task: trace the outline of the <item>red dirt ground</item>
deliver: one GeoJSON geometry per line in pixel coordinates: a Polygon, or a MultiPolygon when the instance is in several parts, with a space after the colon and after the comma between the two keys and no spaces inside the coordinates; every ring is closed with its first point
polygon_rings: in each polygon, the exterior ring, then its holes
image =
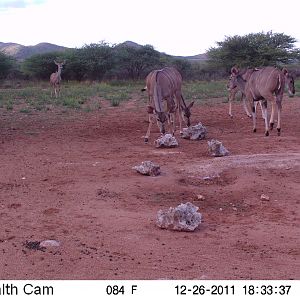
{"type": "Polygon", "coordinates": [[[0,117],[0,279],[300,279],[299,250],[300,150],[300,98],[284,98],[283,110],[282,135],[278,137],[275,129],[268,138],[263,133],[263,123],[260,116],[256,135],[251,131],[252,121],[244,115],[241,104],[234,104],[234,118],[230,119],[227,114],[228,106],[220,100],[193,107],[193,125],[201,121],[208,129],[207,140],[200,141],[179,140],[179,147],[171,149],[155,149],[152,143],[159,131],[155,126],[149,144],[145,145],[142,138],[147,128],[145,105],[137,100],[125,103],[116,108],[103,107],[97,112],[37,112],[29,115],[1,110],[0,117]],[[175,206],[189,201],[196,205],[203,216],[203,224],[194,232],[177,232],[160,229],[156,226],[155,221],[158,210],[175,206]],[[161,165],[162,175],[158,177],[141,176],[131,168],[145,160],[151,160],[161,165]],[[213,138],[220,140],[231,153],[227,158],[213,158],[208,156],[207,141],[213,138]],[[44,251],[25,248],[26,241],[40,241],[53,238],[61,242],[61,247],[48,248],[44,251]],[[260,199],[262,194],[269,196],[269,201],[260,199]],[[204,176],[211,176],[211,180],[203,180],[204,176]],[[205,199],[198,199],[198,195],[203,195],[205,199]]]}

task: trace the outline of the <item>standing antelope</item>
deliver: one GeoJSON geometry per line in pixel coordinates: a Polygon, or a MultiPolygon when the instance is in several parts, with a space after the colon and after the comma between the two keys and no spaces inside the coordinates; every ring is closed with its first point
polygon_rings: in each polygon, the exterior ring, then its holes
{"type": "Polygon", "coordinates": [[[294,81],[292,77],[286,69],[280,70],[273,67],[267,67],[260,69],[253,69],[247,81],[242,78],[237,68],[233,67],[231,70],[231,78],[228,86],[232,89],[238,86],[242,90],[245,95],[247,100],[251,103],[252,107],[253,125],[253,132],[256,132],[256,118],[255,101],[264,100],[263,105],[263,114],[265,117],[265,135],[269,136],[269,125],[272,131],[274,124],[275,101],[276,102],[278,115],[277,130],[278,135],[280,135],[281,129],[281,115],[283,94],[285,85],[288,87],[289,94],[293,95],[295,92],[294,81]],[[270,124],[268,124],[267,107],[267,101],[271,102],[272,107],[270,120],[270,124]]]}
{"type": "Polygon", "coordinates": [[[60,63],[59,63],[54,60],[54,63],[57,65],[58,69],[55,73],[52,73],[50,77],[50,84],[52,88],[51,91],[51,98],[53,95],[53,89],[56,99],[60,94],[60,84],[62,79],[61,78],[61,72],[65,63],[65,61],[60,63]]]}
{"type": "Polygon", "coordinates": [[[174,136],[175,130],[175,117],[176,111],[178,112],[180,132],[182,134],[182,120],[190,127],[190,118],[191,114],[190,110],[194,103],[194,101],[187,106],[181,92],[182,78],[179,72],[175,68],[167,67],[160,70],[155,70],[149,73],[146,79],[146,87],[141,91],[147,90],[149,99],[148,104],[149,124],[147,132],[145,136],[145,142],[148,142],[152,124],[152,116],[156,116],[157,124],[162,135],[165,134],[165,122],[169,120],[172,125],[172,133],[174,136]]]}
{"type": "MultiPolygon", "coordinates": [[[[249,111],[247,105],[246,97],[243,91],[237,86],[233,88],[230,88],[230,83],[232,75],[231,75],[229,79],[229,81],[227,85],[227,89],[229,92],[228,100],[229,102],[229,115],[232,119],[233,118],[232,109],[232,103],[236,95],[239,91],[241,92],[242,96],[243,107],[246,114],[250,119],[252,116],[249,111]]],[[[239,73],[242,77],[243,79],[247,81],[253,71],[253,69],[248,68],[248,69],[241,71],[239,71],[239,73]]],[[[261,101],[259,101],[260,106],[262,111],[262,116],[264,119],[263,112],[261,101]]]]}

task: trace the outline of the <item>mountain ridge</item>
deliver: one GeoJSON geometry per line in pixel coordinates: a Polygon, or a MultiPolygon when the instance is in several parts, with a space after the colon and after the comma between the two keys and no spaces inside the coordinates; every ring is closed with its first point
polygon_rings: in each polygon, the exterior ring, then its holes
{"type": "Polygon", "coordinates": [[[0,51],[4,53],[13,57],[18,60],[24,60],[29,57],[36,54],[43,54],[49,52],[58,52],[67,50],[69,48],[45,42],[39,43],[35,45],[31,46],[25,46],[21,44],[10,42],[6,43],[2,42],[0,42],[0,51]]]}
{"type": "MultiPolygon", "coordinates": [[[[0,41],[0,51],[4,53],[13,57],[18,60],[24,60],[35,54],[43,54],[49,52],[62,52],[72,48],[70,48],[45,42],[39,43],[35,45],[29,46],[25,46],[21,44],[11,42],[5,43],[0,41]]],[[[180,59],[187,59],[191,61],[203,61],[207,60],[207,53],[202,53],[204,54],[200,54],[192,56],[180,56],[168,55],[180,59]]],[[[139,48],[143,46],[132,41],[126,41],[117,45],[123,45],[128,47],[139,48]]]]}

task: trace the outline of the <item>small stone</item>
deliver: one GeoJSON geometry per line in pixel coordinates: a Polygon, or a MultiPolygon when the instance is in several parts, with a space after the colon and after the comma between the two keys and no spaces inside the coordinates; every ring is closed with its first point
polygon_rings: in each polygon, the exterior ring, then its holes
{"type": "Polygon", "coordinates": [[[141,174],[149,176],[156,176],[160,175],[161,171],[160,170],[160,166],[156,164],[151,161],[143,161],[141,165],[137,166],[135,166],[132,168],[141,174]]]}
{"type": "Polygon", "coordinates": [[[201,201],[205,200],[205,197],[204,196],[199,194],[198,196],[197,194],[197,199],[199,200],[203,200],[201,201]]]}
{"type": "Polygon", "coordinates": [[[195,140],[201,140],[205,138],[207,133],[207,130],[205,126],[204,126],[199,122],[197,125],[191,126],[187,128],[183,128],[182,137],[182,138],[186,139],[195,140]]]}
{"type": "Polygon", "coordinates": [[[41,247],[58,247],[60,246],[60,242],[55,240],[43,240],[45,241],[41,241],[39,245],[41,247]]]}
{"type": "Polygon", "coordinates": [[[174,208],[170,207],[169,209],[165,210],[159,210],[157,214],[156,224],[161,228],[179,231],[194,231],[198,227],[201,222],[202,215],[197,211],[198,207],[189,202],[185,203],[186,204],[181,204],[174,208]]]}
{"type": "Polygon", "coordinates": [[[208,141],[209,152],[211,156],[219,157],[221,156],[225,156],[229,155],[229,151],[224,147],[220,141],[212,139],[211,141],[208,141]]]}
{"type": "Polygon", "coordinates": [[[270,197],[264,194],[262,194],[260,198],[261,198],[261,200],[265,201],[269,201],[270,199],[270,197]]]}
{"type": "Polygon", "coordinates": [[[154,141],[154,144],[156,148],[173,148],[178,146],[178,143],[175,137],[171,134],[166,134],[154,141]]]}

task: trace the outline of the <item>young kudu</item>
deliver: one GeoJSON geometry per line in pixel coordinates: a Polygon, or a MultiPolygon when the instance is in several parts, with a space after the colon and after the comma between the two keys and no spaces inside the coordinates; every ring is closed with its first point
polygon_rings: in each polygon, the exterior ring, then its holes
{"type": "MultiPolygon", "coordinates": [[[[229,115],[232,119],[233,118],[232,109],[232,103],[235,98],[236,94],[239,92],[241,92],[241,94],[243,105],[244,110],[247,116],[250,118],[252,117],[252,114],[249,112],[247,104],[246,97],[243,91],[237,86],[233,88],[230,88],[230,83],[232,75],[231,75],[229,79],[229,81],[227,85],[227,89],[229,92],[228,100],[229,102],[229,115]]],[[[248,69],[241,71],[239,71],[239,72],[243,79],[247,81],[253,71],[253,69],[249,69],[248,67],[248,69]]],[[[262,112],[262,116],[264,119],[263,112],[261,101],[258,101],[260,105],[262,112]]]]}
{"type": "Polygon", "coordinates": [[[61,77],[61,72],[66,61],[59,63],[55,61],[54,62],[58,68],[57,72],[51,74],[50,79],[50,84],[52,88],[51,91],[51,98],[53,95],[53,90],[56,98],[60,95],[60,91],[61,77]]]}
{"type": "Polygon", "coordinates": [[[176,111],[178,112],[180,132],[182,134],[182,120],[190,127],[190,120],[191,114],[190,110],[194,103],[194,101],[187,106],[181,92],[182,78],[179,72],[175,68],[167,67],[160,70],[155,70],[149,73],[146,79],[146,87],[141,91],[147,90],[149,99],[148,104],[149,124],[147,132],[145,136],[145,142],[148,142],[152,124],[152,116],[156,116],[157,124],[162,135],[165,134],[165,122],[169,120],[172,125],[172,133],[174,136],[175,130],[175,117],[176,111]]]}
{"type": "Polygon", "coordinates": [[[231,78],[228,86],[232,89],[238,86],[240,90],[242,90],[245,95],[247,100],[251,103],[253,120],[253,132],[256,132],[256,117],[255,102],[263,99],[263,114],[265,117],[265,135],[269,136],[269,126],[273,130],[274,122],[275,104],[276,102],[278,115],[277,128],[278,135],[280,135],[281,129],[281,115],[283,94],[285,85],[287,85],[290,94],[295,94],[294,81],[286,69],[280,70],[273,67],[267,67],[260,69],[253,69],[247,81],[242,78],[237,68],[233,67],[231,70],[231,78]],[[272,106],[270,121],[270,125],[268,124],[267,107],[267,102],[270,102],[272,106]]]}

